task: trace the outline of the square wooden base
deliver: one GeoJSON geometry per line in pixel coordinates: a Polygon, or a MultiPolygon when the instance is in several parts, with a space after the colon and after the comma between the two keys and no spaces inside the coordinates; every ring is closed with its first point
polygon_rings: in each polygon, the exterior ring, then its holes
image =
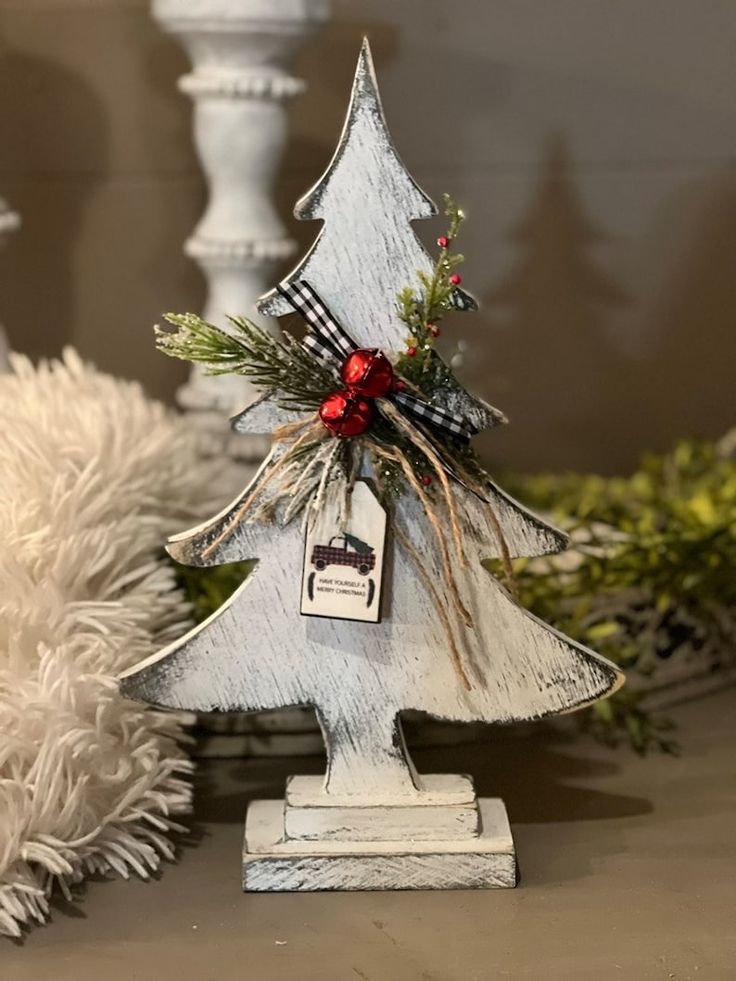
{"type": "Polygon", "coordinates": [[[243,859],[243,890],[248,891],[283,891],[508,888],[516,886],[516,862],[513,841],[504,804],[500,799],[479,799],[481,829],[478,836],[454,840],[349,841],[339,840],[284,840],[284,801],[253,801],[247,811],[243,859]]]}

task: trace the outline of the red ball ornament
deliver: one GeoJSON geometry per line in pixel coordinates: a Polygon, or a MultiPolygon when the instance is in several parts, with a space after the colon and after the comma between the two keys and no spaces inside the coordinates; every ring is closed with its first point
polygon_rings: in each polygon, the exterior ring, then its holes
{"type": "Polygon", "coordinates": [[[443,235],[438,237],[437,242],[438,246],[442,249],[447,249],[450,243],[450,240],[448,236],[443,235]]]}
{"type": "Polygon", "coordinates": [[[426,325],[427,331],[434,337],[438,337],[440,334],[440,328],[436,325],[431,323],[426,325]]]}
{"type": "Polygon", "coordinates": [[[432,477],[427,474],[423,474],[420,479],[422,484],[426,487],[430,486],[432,482],[432,477]]]}
{"type": "Polygon", "coordinates": [[[414,346],[408,346],[406,352],[407,356],[411,357],[415,356],[417,352],[417,348],[414,346]]]}
{"type": "Polygon", "coordinates": [[[319,416],[324,426],[336,436],[346,438],[359,436],[365,433],[371,424],[373,417],[373,405],[365,399],[349,391],[334,392],[325,398],[319,408],[319,416]]]}
{"type": "Polygon", "coordinates": [[[388,359],[378,349],[361,349],[352,353],[343,364],[341,371],[341,376],[346,386],[366,398],[377,398],[385,395],[393,388],[394,374],[392,366],[388,359]]]}
{"type": "Polygon", "coordinates": [[[453,273],[449,278],[449,282],[453,285],[457,286],[462,282],[462,278],[458,273],[453,273]]]}
{"type": "Polygon", "coordinates": [[[403,392],[406,388],[406,382],[402,379],[397,379],[394,384],[394,390],[397,392],[403,392]]]}

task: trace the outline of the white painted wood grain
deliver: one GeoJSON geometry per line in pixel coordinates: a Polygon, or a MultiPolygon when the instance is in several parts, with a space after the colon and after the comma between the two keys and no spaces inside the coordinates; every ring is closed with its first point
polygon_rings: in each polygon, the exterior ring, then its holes
{"type": "Polygon", "coordinates": [[[512,888],[516,885],[516,862],[513,842],[504,804],[498,799],[480,799],[479,804],[483,828],[478,837],[445,842],[408,840],[363,842],[282,840],[282,801],[254,801],[248,809],[243,856],[243,888],[248,891],[279,891],[425,889],[512,888]]]}
{"type": "MultiPolygon", "coordinates": [[[[476,796],[471,776],[460,774],[424,774],[422,778],[422,786],[421,791],[412,802],[412,807],[425,807],[465,805],[475,802],[476,796]]],[[[300,775],[287,778],[285,804],[292,807],[323,807],[327,804],[337,807],[348,807],[354,804],[353,796],[349,794],[342,795],[333,793],[328,800],[325,795],[322,778],[311,775],[300,775]]],[[[373,805],[390,806],[395,802],[391,793],[384,793],[381,787],[377,785],[372,801],[373,805]]]]}
{"type": "Polygon", "coordinates": [[[377,786],[370,806],[356,805],[352,795],[344,795],[341,801],[334,793],[328,799],[323,790],[323,779],[313,776],[292,777],[287,782],[284,815],[284,830],[287,838],[309,840],[360,841],[441,841],[477,837],[480,831],[479,811],[472,781],[469,777],[449,774],[428,774],[421,777],[422,789],[411,802],[401,800],[377,786]]]}
{"type": "MultiPolygon", "coordinates": [[[[409,799],[418,792],[407,765],[397,715],[410,707],[447,720],[505,722],[535,718],[581,706],[615,689],[622,676],[614,665],[548,627],[516,605],[480,564],[481,559],[498,552],[482,502],[460,487],[456,494],[465,530],[469,567],[455,570],[462,596],[473,617],[473,628],[454,622],[453,633],[474,687],[464,692],[452,667],[442,620],[433,597],[425,590],[410,557],[389,540],[383,618],[379,625],[299,616],[303,539],[298,522],[284,527],[242,523],[214,560],[260,559],[253,573],[221,610],[177,642],[143,664],[123,682],[126,693],[157,704],[186,709],[254,710],[308,704],[316,706],[329,751],[327,793],[351,792],[368,803],[380,785],[409,799]]],[[[399,500],[394,517],[423,558],[443,604],[452,609],[451,598],[443,577],[437,545],[419,502],[409,493],[399,500]]],[[[499,498],[498,512],[514,554],[535,554],[550,548],[550,534],[510,505],[502,512],[499,498]]],[[[224,517],[171,543],[170,552],[180,560],[201,565],[201,552],[228,520],[224,517]]]]}
{"type": "Polygon", "coordinates": [[[442,841],[477,837],[479,830],[477,802],[465,805],[417,807],[403,804],[388,806],[362,807],[353,805],[345,807],[328,806],[300,808],[285,807],[283,819],[286,838],[295,840],[334,841],[442,841]]]}

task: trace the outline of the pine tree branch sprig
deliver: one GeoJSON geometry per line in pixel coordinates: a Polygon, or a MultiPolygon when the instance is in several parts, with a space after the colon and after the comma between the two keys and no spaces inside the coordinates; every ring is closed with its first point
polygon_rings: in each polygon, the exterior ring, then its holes
{"type": "Polygon", "coordinates": [[[247,353],[243,345],[238,339],[194,314],[181,314],[167,313],[164,318],[175,330],[156,325],[154,329],[156,346],[162,352],[173,358],[206,365],[206,373],[214,375],[230,373],[241,373],[247,353]]]}
{"type": "Polygon", "coordinates": [[[167,314],[165,318],[176,330],[169,331],[157,326],[155,330],[157,348],[169,356],[205,365],[206,374],[215,375],[230,373],[245,375],[262,391],[273,391],[277,402],[285,408],[313,410],[335,386],[336,376],[321,364],[297,341],[289,334],[278,341],[267,331],[245,318],[228,318],[233,328],[231,333],[207,322],[197,315],[189,314],[167,314]]]}

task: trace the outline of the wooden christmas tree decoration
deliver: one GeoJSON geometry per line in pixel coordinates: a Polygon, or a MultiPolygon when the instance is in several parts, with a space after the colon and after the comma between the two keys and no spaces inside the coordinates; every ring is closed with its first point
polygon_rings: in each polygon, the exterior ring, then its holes
{"type": "Polygon", "coordinates": [[[159,341],[167,352],[249,373],[267,393],[233,421],[237,432],[274,433],[274,449],[242,496],[213,520],[169,541],[169,551],[178,561],[202,567],[255,558],[258,566],[222,609],[194,630],[126,675],[121,686],[129,696],[174,709],[248,711],[310,705],[317,710],[327,749],[326,777],[291,777],[284,801],[254,801],[248,807],[243,864],[245,890],[491,887],[515,885],[517,864],[503,802],[477,799],[467,776],[421,775],[414,770],[402,738],[400,714],[409,708],[452,721],[513,722],[576,709],[614,691],[623,679],[615,666],[530,616],[480,564],[484,559],[542,555],[564,548],[565,537],[507,496],[481,471],[465,444],[470,435],[503,421],[501,413],[465,392],[430,347],[438,329],[431,312],[475,308],[452,269],[451,235],[440,237],[440,260],[434,264],[411,230],[410,221],[435,215],[437,209],[408,175],[392,145],[383,116],[367,41],[360,54],[347,121],[335,155],[322,178],[296,207],[296,217],[324,221],[314,247],[286,280],[260,303],[261,312],[279,316],[298,309],[310,326],[305,343],[269,341],[244,321],[242,345],[191,317],[176,318],[183,333],[159,341]],[[422,274],[423,300],[406,290],[422,274]]]}

